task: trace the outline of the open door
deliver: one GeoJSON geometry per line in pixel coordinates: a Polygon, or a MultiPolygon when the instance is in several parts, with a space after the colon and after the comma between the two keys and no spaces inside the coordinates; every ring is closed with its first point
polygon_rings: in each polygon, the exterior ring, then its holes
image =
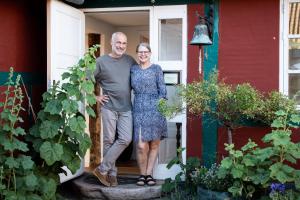
{"type": "MultiPolygon", "coordinates": [[[[85,22],[85,17],[83,12],[68,5],[63,3],[56,0],[48,0],[47,3],[47,85],[49,89],[55,79],[55,81],[61,80],[61,75],[70,67],[77,63],[80,58],[84,55],[84,44],[85,22]]],[[[73,176],[69,170],[68,175],[60,174],[60,181],[64,182],[79,175],[83,173],[84,169],[84,162],[82,161],[81,167],[73,176]]]]}
{"type": "MultiPolygon", "coordinates": [[[[187,9],[186,5],[178,5],[174,6],[159,6],[153,7],[152,14],[152,26],[150,26],[150,42],[153,52],[153,62],[159,64],[162,68],[167,88],[167,95],[168,101],[177,101],[178,99],[175,86],[178,84],[186,84],[187,70],[187,9]]],[[[186,114],[183,113],[168,121],[168,138],[164,139],[161,143],[159,152],[157,165],[154,169],[154,177],[161,179],[170,177],[174,178],[176,174],[180,171],[180,167],[178,165],[174,166],[170,169],[165,168],[170,161],[170,160],[177,156],[182,157],[183,162],[186,163],[186,150],[181,155],[177,155],[177,147],[186,148],[186,114]]]]}

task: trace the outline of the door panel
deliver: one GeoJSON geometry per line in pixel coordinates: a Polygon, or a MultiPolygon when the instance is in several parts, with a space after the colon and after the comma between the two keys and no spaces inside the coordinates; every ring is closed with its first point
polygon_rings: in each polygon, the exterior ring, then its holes
{"type": "MultiPolygon", "coordinates": [[[[186,5],[181,5],[177,6],[161,6],[153,7],[152,14],[152,20],[150,24],[150,44],[153,49],[153,62],[159,64],[162,68],[164,72],[172,75],[179,76],[179,83],[186,84],[187,68],[187,10],[186,5]]],[[[155,166],[154,173],[154,177],[161,179],[170,177],[173,178],[180,170],[179,166],[174,166],[169,171],[166,167],[169,161],[177,155],[177,148],[181,147],[186,148],[186,114],[181,114],[172,119],[168,120],[168,138],[164,139],[161,143],[159,152],[157,165],[155,166]]],[[[167,84],[168,100],[176,99],[175,84],[167,84]]],[[[186,152],[184,151],[181,156],[184,163],[186,159],[186,152]]]]}
{"type": "MultiPolygon", "coordinates": [[[[49,89],[54,80],[57,81],[61,80],[61,75],[70,67],[77,63],[79,59],[83,56],[84,52],[84,41],[85,19],[83,12],[70,6],[56,0],[48,0],[47,3],[47,52],[47,84],[49,89]]],[[[68,171],[67,176],[63,174],[59,174],[60,176],[60,181],[64,182],[77,176],[83,173],[84,169],[84,162],[82,161],[81,167],[73,176],[71,173],[66,167],[62,167],[68,171]]]]}
{"type": "Polygon", "coordinates": [[[48,43],[47,74],[48,86],[52,84],[53,80],[61,80],[61,74],[66,71],[67,68],[70,67],[78,62],[79,58],[83,56],[84,52],[84,41],[85,19],[83,12],[70,6],[56,0],[48,0],[47,5],[47,37],[48,43]]]}

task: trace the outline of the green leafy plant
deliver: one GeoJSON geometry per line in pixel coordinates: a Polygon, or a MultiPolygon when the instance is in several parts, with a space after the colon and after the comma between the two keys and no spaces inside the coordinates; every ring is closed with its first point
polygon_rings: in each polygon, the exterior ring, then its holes
{"type": "Polygon", "coordinates": [[[207,189],[215,191],[219,191],[224,192],[222,191],[227,191],[228,188],[232,186],[232,180],[230,176],[226,176],[225,178],[219,178],[218,175],[219,168],[220,166],[218,164],[214,163],[208,168],[204,166],[202,166],[198,169],[197,170],[195,175],[193,178],[193,182],[194,180],[195,184],[207,189]]]}
{"type": "Polygon", "coordinates": [[[226,144],[226,149],[230,155],[221,161],[221,167],[218,173],[220,178],[230,175],[234,180],[233,186],[227,190],[235,196],[243,196],[250,199],[262,190],[266,190],[272,183],[293,183],[298,190],[300,187],[300,171],[292,167],[291,164],[295,164],[300,157],[300,143],[294,143],[291,139],[292,132],[290,128],[297,128],[300,122],[300,116],[295,114],[289,115],[287,113],[294,113],[289,110],[286,112],[281,110],[274,113],[277,117],[272,124],[273,129],[271,133],[265,135],[262,140],[266,144],[266,148],[261,148],[253,141],[249,140],[249,142],[240,149],[236,150],[233,144],[226,144]]]}
{"type": "Polygon", "coordinates": [[[175,117],[177,115],[183,111],[183,108],[181,100],[179,101],[175,101],[175,103],[168,103],[168,100],[164,99],[160,99],[158,103],[158,111],[164,116],[169,119],[171,119],[175,117]]]}
{"type": "Polygon", "coordinates": [[[8,80],[4,103],[0,103],[2,109],[0,117],[0,138],[1,142],[0,147],[0,199],[19,199],[48,200],[56,199],[56,187],[60,183],[58,173],[67,173],[62,166],[66,166],[73,174],[80,166],[81,160],[84,156],[91,143],[89,136],[85,132],[86,127],[83,110],[92,116],[96,116],[91,107],[96,101],[94,94],[94,78],[90,76],[94,70],[95,66],[95,58],[94,54],[99,46],[93,46],[85,55],[82,59],[67,72],[62,75],[63,84],[53,82],[53,86],[43,94],[42,108],[38,115],[37,121],[28,134],[18,125],[23,121],[19,116],[20,111],[23,109],[21,105],[23,98],[22,91],[19,84],[20,76],[13,82],[13,71],[11,70],[8,80]]]}
{"type": "MultiPolygon", "coordinates": [[[[200,166],[200,161],[198,158],[194,157],[189,157],[187,160],[185,165],[180,157],[181,156],[177,156],[168,163],[167,168],[169,169],[174,166],[177,165],[180,167],[181,171],[176,175],[174,181],[170,178],[166,179],[165,182],[162,187],[162,191],[166,193],[171,193],[171,199],[196,199],[197,190],[197,186],[193,180],[196,171],[200,166]]],[[[184,151],[183,147],[178,149],[177,148],[178,155],[181,155],[182,151],[184,151]]]]}
{"type": "Polygon", "coordinates": [[[228,136],[228,143],[231,144],[232,142],[232,131],[240,127],[245,126],[243,119],[254,119],[258,112],[262,113],[260,110],[262,109],[261,105],[263,104],[262,97],[261,93],[259,92],[248,83],[240,84],[235,86],[231,85],[225,83],[221,80],[218,81],[218,73],[214,71],[210,76],[208,80],[204,80],[197,82],[192,83],[182,87],[180,95],[184,98],[189,112],[195,115],[199,116],[203,114],[207,114],[209,115],[227,128],[228,136]]]}
{"type": "Polygon", "coordinates": [[[294,99],[289,99],[288,97],[281,93],[277,91],[272,91],[265,95],[263,99],[263,103],[261,105],[261,109],[258,110],[260,111],[256,113],[255,120],[258,120],[262,122],[267,125],[271,126],[272,122],[277,118],[277,115],[274,115],[275,112],[281,110],[285,112],[289,116],[293,114],[297,114],[297,112],[295,108],[296,107],[296,103],[294,99]]]}
{"type": "Polygon", "coordinates": [[[18,123],[22,123],[23,119],[18,115],[24,108],[22,107],[23,95],[20,85],[20,75],[17,76],[16,80],[13,80],[13,68],[10,69],[8,80],[6,83],[6,90],[4,93],[4,102],[0,103],[1,112],[0,119],[0,142],[1,140],[0,149],[0,199],[20,199],[24,195],[30,197],[35,198],[35,194],[39,189],[37,186],[37,179],[33,171],[35,166],[30,156],[27,156],[29,149],[26,143],[21,138],[26,134],[24,129],[18,126],[18,123]]]}

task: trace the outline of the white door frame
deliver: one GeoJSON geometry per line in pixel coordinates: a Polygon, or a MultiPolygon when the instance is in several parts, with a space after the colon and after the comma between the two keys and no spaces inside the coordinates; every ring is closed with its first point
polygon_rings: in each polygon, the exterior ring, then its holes
{"type": "MultiPolygon", "coordinates": [[[[149,41],[151,48],[152,46],[153,54],[152,61],[155,63],[160,64],[163,70],[177,71],[181,71],[181,83],[186,85],[187,75],[187,5],[178,5],[174,6],[159,6],[151,7],[153,6],[131,7],[102,8],[95,8],[81,9],[84,13],[97,12],[105,12],[128,11],[149,11],[149,41]],[[158,61],[158,20],[156,20],[161,18],[165,19],[174,18],[182,18],[182,31],[183,29],[182,38],[182,61],[158,61]]],[[[159,164],[157,163],[154,170],[154,178],[167,178],[169,177],[174,178],[178,171],[180,171],[179,166],[175,166],[169,170],[165,169],[167,164],[159,164]]],[[[170,120],[170,122],[178,122],[182,123],[181,136],[181,147],[186,148],[186,113],[184,113],[170,120]]],[[[186,163],[186,150],[182,154],[183,163],[186,163]]]]}

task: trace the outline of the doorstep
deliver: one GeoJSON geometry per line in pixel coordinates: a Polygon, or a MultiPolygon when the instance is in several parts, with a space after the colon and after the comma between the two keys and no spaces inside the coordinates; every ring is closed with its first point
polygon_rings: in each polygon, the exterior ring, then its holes
{"type": "Polygon", "coordinates": [[[142,200],[159,198],[161,195],[161,187],[164,181],[158,180],[156,186],[138,186],[134,183],[136,183],[137,176],[133,176],[127,175],[118,176],[119,185],[115,187],[107,187],[102,185],[94,175],[90,172],[86,172],[78,178],[72,180],[72,188],[80,194],[82,200],[93,200],[91,199],[104,200],[142,200]]]}

